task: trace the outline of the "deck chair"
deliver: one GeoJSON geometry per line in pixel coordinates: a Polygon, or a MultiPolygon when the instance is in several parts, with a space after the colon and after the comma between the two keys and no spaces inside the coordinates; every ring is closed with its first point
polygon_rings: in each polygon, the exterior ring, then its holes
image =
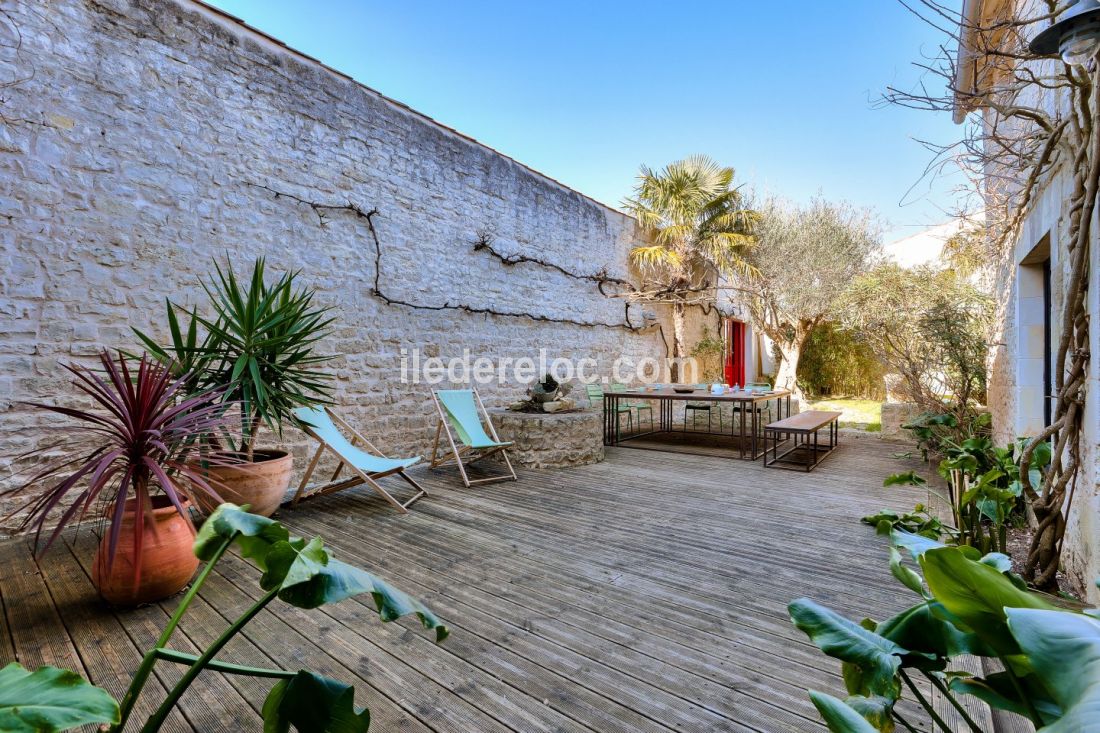
{"type": "Polygon", "coordinates": [[[468,489],[474,484],[517,479],[506,449],[512,446],[512,442],[501,442],[476,389],[459,390],[433,390],[433,396],[439,416],[439,420],[430,465],[433,469],[454,461],[457,465],[464,484],[468,489]],[[508,474],[473,480],[468,478],[466,466],[500,452],[508,469],[508,474]],[[440,440],[445,430],[450,448],[449,452],[445,450],[440,454],[440,440]],[[482,416],[488,428],[488,434],[483,425],[482,416]]]}
{"type": "Polygon", "coordinates": [[[300,501],[336,492],[364,484],[369,486],[401,513],[407,513],[409,506],[429,493],[406,473],[405,469],[420,462],[422,458],[393,459],[382,456],[380,451],[355,429],[326,408],[303,408],[294,409],[294,414],[305,432],[320,443],[290,504],[295,507],[300,501]],[[337,457],[339,463],[328,484],[307,489],[308,482],[326,449],[337,457]],[[379,484],[377,480],[394,474],[411,485],[417,493],[403,504],[379,484]],[[337,480],[345,466],[353,473],[349,478],[337,480]],[[345,430],[353,437],[349,441],[340,428],[345,430]],[[370,454],[356,443],[374,452],[370,454]]]}

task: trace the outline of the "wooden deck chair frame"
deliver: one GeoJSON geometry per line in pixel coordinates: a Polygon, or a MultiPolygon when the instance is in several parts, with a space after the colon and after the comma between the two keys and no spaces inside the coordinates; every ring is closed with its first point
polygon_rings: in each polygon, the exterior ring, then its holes
{"type": "MultiPolygon", "coordinates": [[[[401,513],[407,513],[409,505],[428,495],[428,491],[405,472],[405,466],[379,472],[367,472],[348,462],[339,452],[310,429],[308,425],[303,425],[302,429],[320,444],[311,460],[295,494],[289,503],[291,507],[296,507],[299,502],[362,485],[367,485],[401,513]],[[306,490],[308,482],[326,449],[330,450],[337,458],[339,462],[328,483],[306,490]],[[416,495],[402,503],[376,481],[392,475],[402,478],[416,490],[416,495]],[[337,480],[345,466],[354,474],[347,479],[337,480]]],[[[326,407],[324,411],[339,430],[345,430],[351,437],[349,441],[353,446],[360,445],[370,449],[379,457],[386,458],[384,454],[357,430],[326,407]]]]}
{"type": "MultiPolygon", "coordinates": [[[[435,469],[446,465],[453,461],[457,466],[464,485],[469,488],[475,484],[487,483],[518,479],[507,453],[507,449],[511,444],[484,449],[475,449],[456,441],[450,420],[436,390],[432,390],[432,394],[439,418],[430,464],[430,468],[435,469]],[[507,474],[472,480],[467,476],[466,467],[499,452],[501,453],[508,470],[507,474]],[[450,448],[450,452],[439,453],[440,441],[445,431],[450,448]]],[[[488,428],[487,433],[496,443],[501,443],[492,421],[476,389],[470,388],[481,416],[488,428]]]]}

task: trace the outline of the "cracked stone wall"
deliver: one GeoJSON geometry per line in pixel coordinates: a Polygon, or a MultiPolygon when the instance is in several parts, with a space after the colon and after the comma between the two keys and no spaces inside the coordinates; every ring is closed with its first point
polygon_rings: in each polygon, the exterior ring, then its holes
{"type": "MultiPolygon", "coordinates": [[[[605,375],[616,357],[664,356],[661,335],[443,311],[422,311],[384,305],[371,292],[375,270],[373,245],[364,222],[336,211],[323,229],[311,209],[256,187],[265,186],[314,201],[375,207],[382,248],[381,287],[391,297],[422,304],[459,303],[589,322],[622,323],[623,303],[600,296],[595,286],[534,265],[507,266],[471,248],[478,232],[492,232],[497,250],[547,259],[575,272],[629,277],[626,253],[637,242],[634,221],[239,25],[187,0],[6,0],[7,23],[0,23],[0,85],[0,140],[0,490],[15,485],[13,457],[51,439],[54,421],[20,403],[25,400],[78,401],[58,363],[87,361],[100,347],[135,347],[131,326],[164,333],[164,298],[186,305],[203,302],[199,283],[216,257],[245,269],[260,254],[276,269],[300,269],[323,303],[336,307],[337,326],[322,348],[334,354],[338,408],[347,419],[394,453],[421,453],[430,445],[434,424],[428,386],[400,382],[400,350],[418,348],[428,356],[526,357],[545,347],[552,356],[597,358],[605,375]]],[[[515,383],[483,390],[489,404],[509,402],[520,389],[515,383]]],[[[302,435],[282,439],[303,455],[302,435]]],[[[11,499],[0,499],[0,516],[13,508],[11,499]]]]}

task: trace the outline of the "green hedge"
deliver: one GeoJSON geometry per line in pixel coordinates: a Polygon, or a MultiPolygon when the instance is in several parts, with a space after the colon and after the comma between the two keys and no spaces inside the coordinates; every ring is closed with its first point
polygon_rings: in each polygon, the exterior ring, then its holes
{"type": "Polygon", "coordinates": [[[814,397],[845,396],[881,400],[885,398],[884,367],[875,357],[870,348],[859,340],[854,333],[835,324],[827,323],[819,326],[812,332],[802,353],[798,369],[798,380],[804,392],[814,397]]]}

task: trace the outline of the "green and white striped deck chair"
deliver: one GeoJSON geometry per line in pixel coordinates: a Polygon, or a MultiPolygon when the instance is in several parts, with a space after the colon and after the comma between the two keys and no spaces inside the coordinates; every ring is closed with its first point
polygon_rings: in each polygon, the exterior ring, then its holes
{"type": "Polygon", "coordinates": [[[457,465],[464,484],[468,488],[474,484],[518,479],[506,451],[513,443],[500,441],[487,411],[475,389],[459,390],[433,390],[433,396],[439,415],[439,421],[430,465],[433,469],[454,461],[457,465]],[[509,471],[506,475],[470,480],[466,471],[466,466],[500,452],[509,471]],[[445,430],[451,450],[440,455],[440,438],[445,430]]]}
{"type": "Polygon", "coordinates": [[[294,409],[294,415],[305,432],[320,443],[290,504],[295,507],[300,501],[366,484],[402,513],[406,513],[410,505],[428,494],[426,490],[406,473],[405,469],[420,462],[420,456],[404,459],[387,458],[361,434],[327,408],[302,408],[294,409]],[[308,483],[326,448],[337,457],[339,463],[328,484],[307,488],[308,483]],[[416,489],[416,495],[402,503],[378,483],[378,479],[393,475],[400,477],[416,489]],[[353,475],[343,480],[337,480],[346,466],[353,475]],[[341,431],[341,427],[353,437],[349,440],[341,431]]]}

